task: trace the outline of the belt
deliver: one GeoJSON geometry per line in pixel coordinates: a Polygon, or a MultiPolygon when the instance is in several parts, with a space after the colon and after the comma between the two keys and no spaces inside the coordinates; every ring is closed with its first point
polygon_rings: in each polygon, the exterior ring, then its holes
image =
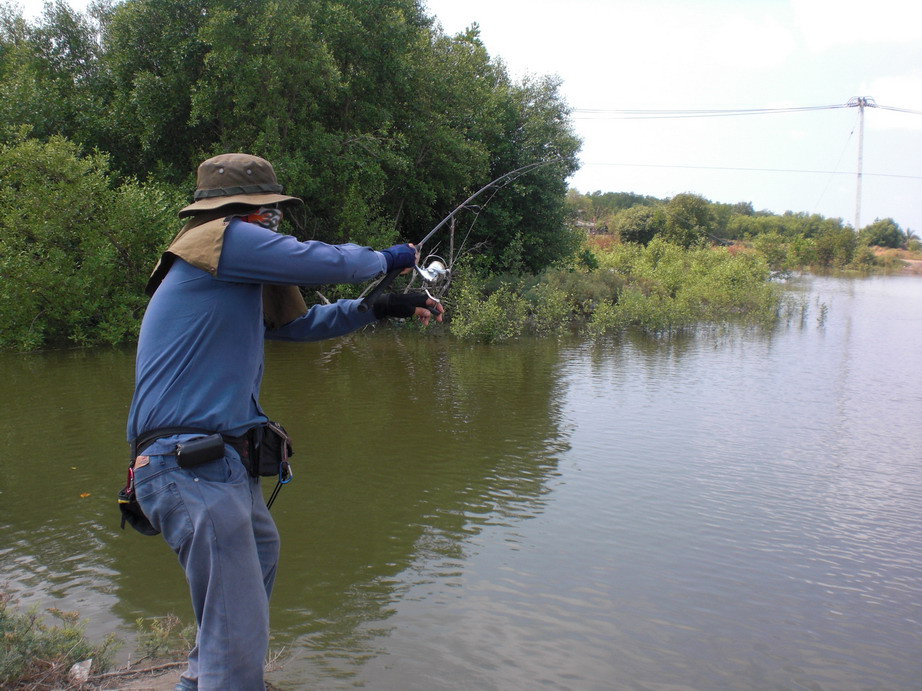
{"type": "MultiPolygon", "coordinates": [[[[137,456],[140,451],[159,439],[164,437],[182,434],[192,434],[209,435],[215,432],[199,428],[185,427],[170,427],[155,429],[141,434],[132,441],[133,458],[137,456]]],[[[245,463],[249,460],[250,438],[250,431],[235,437],[221,434],[224,441],[235,449],[245,463]]]]}

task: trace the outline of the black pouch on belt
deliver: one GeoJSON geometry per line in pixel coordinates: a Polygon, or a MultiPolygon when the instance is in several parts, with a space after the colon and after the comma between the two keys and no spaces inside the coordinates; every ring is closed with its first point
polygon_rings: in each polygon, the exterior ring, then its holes
{"type": "Polygon", "coordinates": [[[221,434],[215,434],[194,439],[177,444],[175,453],[178,465],[183,468],[189,468],[198,466],[224,457],[224,440],[221,434]]]}
{"type": "Polygon", "coordinates": [[[134,489],[133,462],[129,469],[125,487],[118,494],[118,504],[121,515],[121,526],[123,530],[126,522],[143,535],[152,536],[158,535],[160,531],[154,528],[147,517],[143,512],[138,502],[134,489]]]}
{"type": "Polygon", "coordinates": [[[290,438],[285,429],[277,422],[270,421],[265,424],[251,430],[251,449],[249,471],[252,476],[278,476],[283,463],[287,463],[289,458],[294,453],[290,438]]]}

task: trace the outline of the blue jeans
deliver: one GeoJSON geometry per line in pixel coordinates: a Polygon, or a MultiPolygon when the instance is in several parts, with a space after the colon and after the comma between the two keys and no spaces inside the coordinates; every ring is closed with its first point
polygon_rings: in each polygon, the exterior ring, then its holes
{"type": "Polygon", "coordinates": [[[275,524],[264,502],[259,479],[250,477],[233,447],[225,446],[225,457],[193,468],[178,468],[175,455],[164,455],[180,440],[190,438],[186,435],[161,439],[140,453],[149,455],[149,463],[135,469],[135,486],[140,507],[178,556],[186,575],[198,628],[195,646],[188,656],[188,667],[182,676],[202,691],[220,690],[247,691],[265,689],[263,673],[269,638],[269,601],[278,563],[279,537],[275,524]]]}

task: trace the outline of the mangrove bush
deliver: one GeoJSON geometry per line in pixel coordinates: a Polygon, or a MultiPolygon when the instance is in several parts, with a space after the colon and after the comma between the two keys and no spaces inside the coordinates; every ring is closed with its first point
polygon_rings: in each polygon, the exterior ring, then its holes
{"type": "Polygon", "coordinates": [[[687,249],[657,236],[645,246],[633,243],[615,244],[606,249],[594,249],[597,268],[591,269],[575,266],[551,269],[536,277],[523,277],[515,284],[507,282],[493,289],[476,281],[464,284],[460,298],[453,302],[451,330],[457,337],[492,342],[527,334],[569,331],[580,331],[595,336],[629,328],[637,328],[649,333],[673,332],[704,323],[737,322],[771,324],[776,318],[781,296],[779,286],[770,282],[770,266],[759,253],[733,253],[728,248],[699,246],[687,249]]]}
{"type": "Polygon", "coordinates": [[[6,211],[0,217],[0,347],[22,350],[64,345],[117,344],[136,337],[140,312],[146,302],[143,287],[157,253],[174,230],[177,199],[175,191],[150,183],[143,185],[129,179],[116,186],[110,176],[106,155],[96,153],[81,157],[75,144],[56,136],[46,142],[24,138],[0,147],[0,207],[6,211]]]}

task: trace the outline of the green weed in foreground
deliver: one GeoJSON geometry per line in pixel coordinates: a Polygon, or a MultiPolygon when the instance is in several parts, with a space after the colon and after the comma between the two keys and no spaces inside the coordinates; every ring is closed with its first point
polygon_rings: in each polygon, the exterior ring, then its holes
{"type": "Polygon", "coordinates": [[[490,291],[473,282],[462,285],[460,298],[453,304],[451,334],[464,339],[494,342],[527,334],[547,334],[576,329],[592,337],[629,328],[637,328],[649,333],[673,332],[699,325],[729,322],[769,325],[776,321],[781,301],[781,290],[771,282],[769,265],[761,255],[753,253],[733,254],[725,248],[693,247],[688,250],[655,237],[647,246],[626,243],[603,250],[594,250],[594,269],[566,267],[547,271],[540,276],[520,279],[517,284],[507,282],[490,291]]]}
{"type": "Polygon", "coordinates": [[[100,644],[95,644],[86,639],[85,628],[76,612],[63,612],[53,608],[46,610],[60,624],[48,625],[35,608],[24,613],[14,611],[10,595],[0,592],[0,680],[0,688],[54,688],[66,686],[68,672],[73,664],[93,658],[92,670],[95,674],[106,671],[111,664],[116,642],[114,636],[109,636],[100,644]]]}
{"type": "Polygon", "coordinates": [[[185,625],[175,614],[168,614],[162,617],[148,618],[140,618],[136,620],[139,647],[146,657],[154,659],[183,657],[192,647],[195,639],[195,624],[185,625]]]}

